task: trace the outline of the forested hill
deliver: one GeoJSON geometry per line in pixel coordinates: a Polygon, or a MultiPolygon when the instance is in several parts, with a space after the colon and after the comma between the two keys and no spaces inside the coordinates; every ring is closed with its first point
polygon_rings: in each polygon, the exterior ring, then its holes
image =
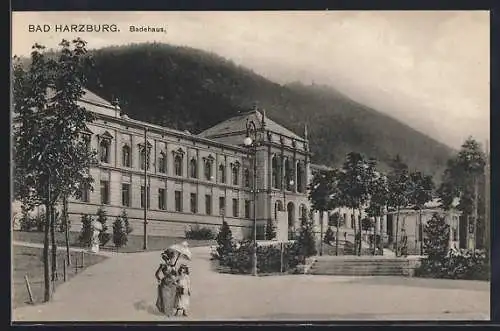
{"type": "Polygon", "coordinates": [[[214,54],[195,49],[164,44],[136,44],[128,46],[112,47],[91,51],[96,63],[87,87],[107,99],[118,97],[124,110],[130,117],[166,126],[197,133],[231,116],[240,110],[249,108],[256,101],[260,108],[265,108],[269,117],[300,135],[303,134],[304,123],[307,123],[314,163],[335,166],[340,165],[349,151],[357,151],[385,163],[397,154],[413,168],[439,175],[452,150],[446,146],[394,119],[353,101],[330,88],[316,85],[306,86],[296,83],[283,86],[268,80],[248,69],[236,65],[230,61],[214,54]]]}

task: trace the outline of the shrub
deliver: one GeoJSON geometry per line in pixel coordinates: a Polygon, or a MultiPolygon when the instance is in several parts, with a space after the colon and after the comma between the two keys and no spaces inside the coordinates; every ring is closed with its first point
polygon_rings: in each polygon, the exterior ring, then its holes
{"type": "Polygon", "coordinates": [[[82,226],[80,234],[78,240],[80,244],[84,247],[90,247],[92,239],[92,224],[93,218],[89,215],[82,215],[81,220],[82,226]]]}
{"type": "Polygon", "coordinates": [[[129,222],[128,216],[125,210],[123,210],[121,216],[121,220],[122,218],[124,228],[127,235],[127,236],[131,233],[133,232],[133,228],[131,226],[129,222]]]}
{"type": "Polygon", "coordinates": [[[113,236],[112,234],[114,244],[117,249],[123,246],[125,246],[128,240],[125,226],[121,216],[118,216],[113,223],[113,236]]]}
{"type": "Polygon", "coordinates": [[[215,238],[215,236],[213,232],[210,228],[206,227],[201,227],[197,224],[185,232],[185,238],[187,239],[200,240],[211,240],[215,238]]]}
{"type": "Polygon", "coordinates": [[[300,255],[304,258],[318,254],[317,253],[315,238],[313,228],[312,214],[310,211],[309,217],[302,220],[297,241],[299,247],[300,255]]]}
{"type": "Polygon", "coordinates": [[[427,257],[421,260],[421,265],[415,271],[417,275],[435,277],[443,277],[444,267],[449,251],[448,244],[449,246],[449,225],[445,223],[445,218],[435,213],[429,222],[425,225],[424,230],[426,236],[424,239],[424,251],[427,257]]]}
{"type": "Polygon", "coordinates": [[[222,258],[229,254],[229,253],[233,251],[233,241],[232,232],[229,226],[226,221],[223,221],[223,223],[219,232],[216,238],[217,244],[218,244],[217,251],[219,258],[222,258]]]}
{"type": "Polygon", "coordinates": [[[267,223],[266,230],[266,239],[269,240],[275,239],[277,234],[276,231],[276,225],[274,221],[275,220],[269,219],[267,223]]]}
{"type": "MultiPolygon", "coordinates": [[[[283,246],[283,265],[281,265],[281,245],[277,244],[261,246],[257,247],[257,269],[259,273],[287,272],[296,268],[300,261],[298,254],[299,250],[299,246],[295,243],[285,243],[283,246]]],[[[234,250],[226,255],[220,260],[220,264],[224,266],[229,267],[232,272],[245,274],[252,272],[253,258],[253,241],[248,240],[244,240],[234,246],[234,250]]]]}
{"type": "Polygon", "coordinates": [[[99,244],[103,246],[107,244],[111,238],[110,232],[109,234],[108,232],[108,228],[106,224],[107,223],[107,219],[106,212],[101,208],[99,208],[97,212],[97,221],[101,223],[102,227],[102,229],[99,234],[99,244]]]}
{"type": "Polygon", "coordinates": [[[328,227],[325,233],[324,238],[324,243],[329,244],[333,243],[335,240],[335,235],[333,231],[330,227],[328,227]]]}

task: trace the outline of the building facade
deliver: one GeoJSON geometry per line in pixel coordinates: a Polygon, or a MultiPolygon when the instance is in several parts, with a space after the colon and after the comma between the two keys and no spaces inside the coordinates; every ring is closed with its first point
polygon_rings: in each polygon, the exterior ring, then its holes
{"type": "Polygon", "coordinates": [[[217,231],[224,219],[231,227],[235,238],[250,237],[253,227],[253,194],[254,184],[253,161],[254,149],[244,145],[247,124],[254,122],[256,130],[256,171],[255,175],[257,235],[263,239],[266,222],[275,218],[278,211],[286,211],[290,231],[297,229],[301,217],[307,215],[309,205],[306,192],[311,175],[307,136],[301,137],[274,122],[265,116],[264,112],[254,109],[231,118],[197,135],[162,127],[128,118],[118,107],[87,90],[80,102],[81,106],[94,113],[96,118],[85,133],[89,148],[97,150],[99,164],[90,170],[94,181],[93,188],[82,188],[82,198],[69,200],[68,211],[73,231],[80,231],[82,214],[95,215],[99,208],[103,208],[111,221],[126,210],[135,234],[142,234],[146,218],[148,235],[181,236],[192,226],[205,226],[217,231]]]}

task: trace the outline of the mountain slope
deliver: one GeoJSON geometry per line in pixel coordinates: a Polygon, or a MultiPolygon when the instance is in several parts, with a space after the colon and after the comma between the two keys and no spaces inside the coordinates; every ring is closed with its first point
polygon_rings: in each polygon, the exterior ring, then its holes
{"type": "Polygon", "coordinates": [[[297,84],[281,85],[270,81],[217,55],[195,49],[154,43],[105,48],[91,52],[95,60],[95,67],[92,71],[88,87],[106,99],[118,97],[125,112],[133,118],[197,133],[229,117],[242,109],[248,109],[256,101],[260,108],[265,108],[269,117],[300,135],[304,134],[303,127],[307,122],[314,162],[335,166],[340,165],[349,151],[356,151],[375,158],[384,164],[397,154],[413,168],[438,176],[451,152],[450,148],[390,117],[357,103],[328,87],[297,84]]]}

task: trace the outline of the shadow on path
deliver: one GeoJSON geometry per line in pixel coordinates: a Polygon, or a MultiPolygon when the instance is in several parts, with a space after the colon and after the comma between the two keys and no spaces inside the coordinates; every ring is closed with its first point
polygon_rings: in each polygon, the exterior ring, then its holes
{"type": "Polygon", "coordinates": [[[144,300],[140,300],[142,301],[135,302],[133,305],[135,309],[141,311],[145,311],[150,314],[157,316],[165,316],[164,314],[159,311],[155,305],[149,304],[144,300]]]}

